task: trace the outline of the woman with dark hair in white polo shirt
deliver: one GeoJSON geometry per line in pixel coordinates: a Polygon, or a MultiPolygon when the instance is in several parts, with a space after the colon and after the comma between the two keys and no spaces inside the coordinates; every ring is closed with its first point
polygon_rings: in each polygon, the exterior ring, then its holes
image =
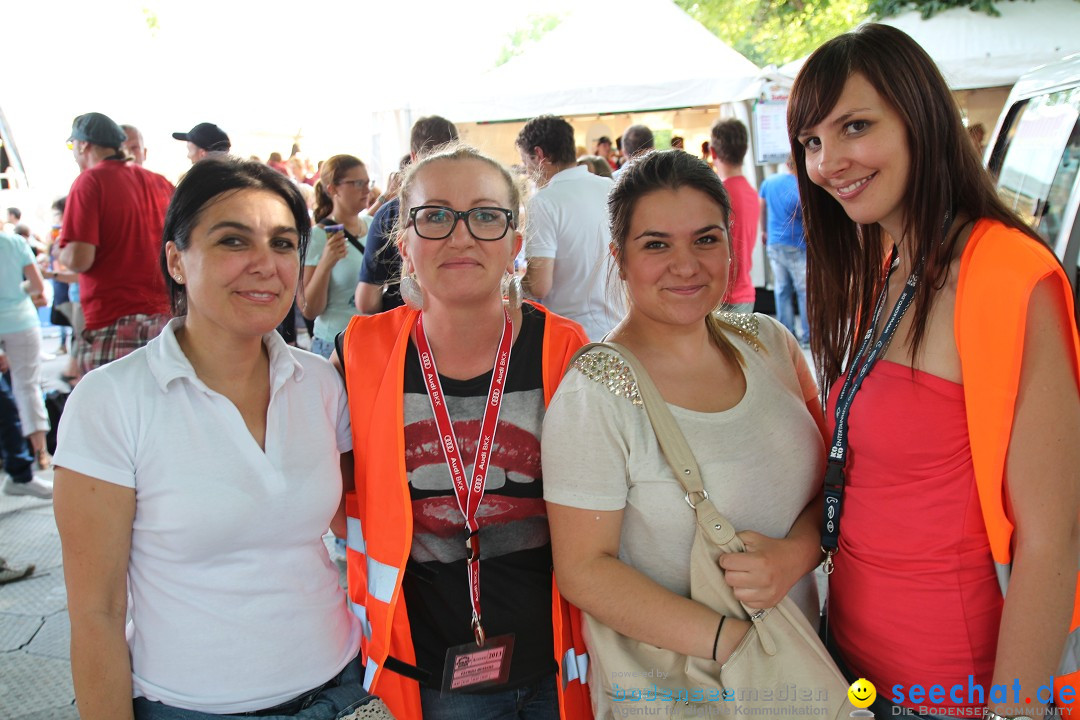
{"type": "Polygon", "coordinates": [[[369,698],[361,687],[360,622],[349,609],[321,538],[341,500],[340,454],[352,450],[343,383],[328,362],[286,345],[274,330],[292,304],[310,224],[303,199],[287,179],[261,164],[225,158],[197,162],[178,186],[166,216],[161,261],[177,317],[146,347],[86,375],[72,394],[61,425],[56,475],[55,512],[62,539],[72,633],[72,671],[79,710],[83,720],[198,720],[227,714],[330,720],[347,715],[369,698]]]}

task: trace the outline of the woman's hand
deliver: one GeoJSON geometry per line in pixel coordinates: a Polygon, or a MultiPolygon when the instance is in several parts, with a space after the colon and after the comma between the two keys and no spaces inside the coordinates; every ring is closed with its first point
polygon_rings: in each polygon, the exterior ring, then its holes
{"type": "Polygon", "coordinates": [[[346,256],[347,252],[346,239],[343,231],[338,231],[329,236],[321,257],[319,263],[331,268],[346,256]]]}
{"type": "Polygon", "coordinates": [[[330,275],[333,268],[347,253],[346,239],[342,230],[328,236],[316,265],[306,265],[303,270],[303,280],[297,296],[297,302],[304,317],[309,320],[314,320],[325,311],[329,300],[330,275]]]}
{"type": "Polygon", "coordinates": [[[724,553],[719,560],[719,565],[724,571],[725,582],[733,588],[735,597],[749,607],[758,608],[774,607],[783,599],[794,584],[806,574],[805,551],[798,542],[788,539],[774,539],[753,531],[744,531],[737,534],[747,549],[742,553],[724,553]]]}

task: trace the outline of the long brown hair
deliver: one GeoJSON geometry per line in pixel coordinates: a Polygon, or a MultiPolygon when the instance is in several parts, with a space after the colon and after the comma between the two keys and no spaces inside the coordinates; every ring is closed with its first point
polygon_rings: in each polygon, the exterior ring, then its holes
{"type": "Polygon", "coordinates": [[[363,167],[364,163],[357,157],[346,154],[339,154],[331,157],[324,161],[320,167],[320,176],[314,187],[316,199],[316,203],[313,211],[314,221],[318,223],[330,216],[333,210],[333,204],[332,199],[327,192],[326,188],[341,181],[347,172],[357,167],[363,167]]]}
{"type": "Polygon", "coordinates": [[[936,292],[947,282],[950,263],[955,257],[963,223],[989,217],[1043,242],[1000,201],[961,118],[957,104],[935,63],[911,37],[890,26],[870,23],[826,42],[807,59],[790,92],[787,121],[802,205],[807,245],[807,298],[810,340],[823,398],[851,361],[857,347],[856,338],[868,327],[882,279],[884,261],[883,232],[879,225],[862,225],[851,221],[839,203],[807,177],[805,150],[797,136],[821,122],[834,108],[849,77],[859,73],[901,118],[906,130],[910,163],[908,191],[904,199],[903,238],[914,258],[924,258],[912,308],[913,320],[908,340],[916,356],[924,339],[936,292]],[[960,219],[943,239],[943,225],[947,212],[960,219]]]}

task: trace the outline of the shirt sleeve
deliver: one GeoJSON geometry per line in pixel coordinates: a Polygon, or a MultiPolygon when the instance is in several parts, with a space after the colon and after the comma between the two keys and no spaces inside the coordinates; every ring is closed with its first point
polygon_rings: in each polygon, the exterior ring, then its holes
{"type": "Polygon", "coordinates": [[[338,372],[334,369],[333,378],[337,392],[337,418],[336,427],[338,451],[344,453],[351,451],[353,447],[353,441],[351,431],[351,420],[349,412],[348,400],[344,383],[338,372]]]}
{"type": "Polygon", "coordinates": [[[764,337],[764,333],[769,332],[777,336],[779,341],[775,342],[776,348],[775,353],[785,353],[789,359],[794,370],[799,392],[805,403],[818,398],[819,392],[813,372],[795,336],[773,317],[760,314],[756,314],[761,324],[762,340],[768,342],[771,351],[773,345],[764,337]]]}
{"type": "Polygon", "coordinates": [[[102,205],[100,187],[95,178],[84,174],[75,179],[67,198],[59,242],[62,249],[70,242],[80,242],[99,247],[99,212],[102,205]]]}
{"type": "Polygon", "coordinates": [[[20,268],[24,268],[28,265],[35,264],[35,259],[34,254],[27,242],[20,237],[15,245],[16,250],[19,256],[20,268]]]}
{"type": "Polygon", "coordinates": [[[634,406],[627,399],[613,395],[601,384],[572,369],[560,385],[546,413],[542,435],[542,462],[545,501],[576,508],[603,511],[613,511],[625,508],[629,488],[628,471],[629,446],[627,428],[630,421],[626,414],[645,410],[634,406]]]}
{"type": "Polygon", "coordinates": [[[375,285],[384,285],[389,278],[392,264],[386,261],[387,250],[383,250],[389,242],[393,224],[396,219],[396,212],[397,204],[388,203],[379,209],[369,225],[363,260],[359,276],[360,282],[375,285]]]}
{"type": "Polygon", "coordinates": [[[555,258],[557,253],[557,230],[551,209],[541,196],[535,195],[529,200],[525,233],[526,237],[525,248],[525,254],[527,258],[555,258]]]}
{"type": "Polygon", "coordinates": [[[305,260],[304,265],[307,267],[316,266],[321,258],[327,242],[327,235],[324,228],[319,225],[313,225],[311,229],[309,241],[305,256],[305,260]]]}
{"type": "Polygon", "coordinates": [[[135,465],[136,437],[131,420],[132,406],[120,399],[131,395],[115,385],[109,374],[99,370],[87,374],[72,392],[65,406],[58,428],[57,451],[54,458],[55,465],[110,483],[131,488],[136,486],[135,465]]]}
{"type": "Polygon", "coordinates": [[[804,400],[808,402],[815,400],[819,397],[819,390],[812,370],[798,342],[790,332],[788,332],[788,343],[804,400]]]}

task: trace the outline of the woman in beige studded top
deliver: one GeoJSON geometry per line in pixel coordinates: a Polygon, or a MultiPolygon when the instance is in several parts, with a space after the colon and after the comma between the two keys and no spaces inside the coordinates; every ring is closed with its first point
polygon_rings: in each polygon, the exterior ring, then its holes
{"type": "MultiPolygon", "coordinates": [[[[668,404],[697,459],[710,499],[736,526],[748,552],[722,558],[725,580],[748,607],[771,607],[788,593],[817,627],[818,602],[811,571],[819,560],[817,487],[824,468],[823,419],[812,374],[793,336],[770,316],[715,313],[727,288],[731,261],[729,200],[716,174],[702,160],[678,150],[653,153],[628,167],[609,198],[614,258],[629,297],[629,313],[608,339],[627,347],[639,358],[668,404]]],[[[690,552],[695,526],[694,514],[662,454],[631,374],[617,354],[595,348],[573,364],[548,409],[543,430],[542,458],[556,576],[562,593],[596,621],[626,636],[683,654],[725,662],[748,629],[748,621],[725,617],[690,598],[690,552]]],[[[606,683],[590,680],[597,718],[622,714],[602,688],[606,683]]],[[[610,668],[591,646],[590,672],[649,672],[651,668],[610,668]]]]}

